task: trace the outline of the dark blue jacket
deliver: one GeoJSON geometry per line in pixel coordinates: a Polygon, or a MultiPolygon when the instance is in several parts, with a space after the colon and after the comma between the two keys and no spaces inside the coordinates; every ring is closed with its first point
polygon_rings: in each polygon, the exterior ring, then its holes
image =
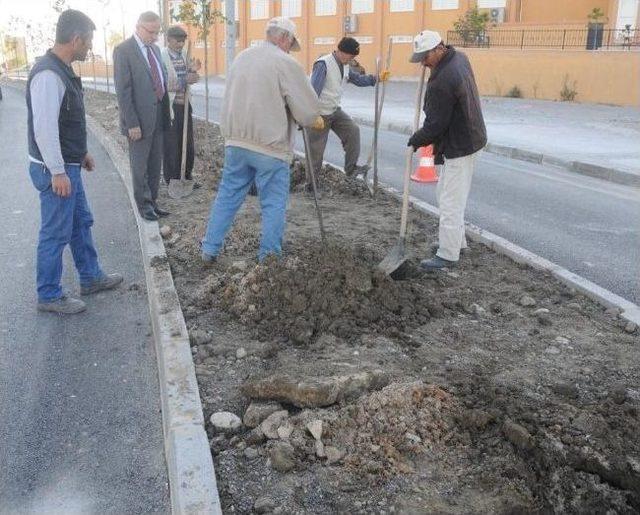
{"type": "Polygon", "coordinates": [[[43,161],[42,156],[35,140],[33,122],[33,116],[30,91],[31,81],[36,74],[45,70],[50,70],[56,73],[64,83],[65,91],[59,114],[58,125],[61,150],[64,163],[81,163],[87,153],[87,132],[81,79],[76,75],[71,67],[66,64],[50,50],[32,67],[26,89],[26,99],[28,111],[28,137],[29,155],[38,160],[43,161]]]}

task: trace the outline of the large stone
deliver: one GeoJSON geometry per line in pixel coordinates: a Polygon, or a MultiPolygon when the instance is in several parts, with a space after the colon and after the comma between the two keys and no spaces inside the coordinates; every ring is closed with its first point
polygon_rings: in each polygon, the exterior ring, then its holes
{"type": "Polygon", "coordinates": [[[238,416],[233,413],[229,412],[217,412],[210,417],[210,421],[216,430],[220,432],[234,432],[240,428],[242,424],[241,420],[238,416]]]}
{"type": "Polygon", "coordinates": [[[282,406],[278,403],[274,402],[252,402],[245,412],[243,419],[245,425],[250,428],[254,428],[258,426],[271,414],[282,410],[282,406]]]}
{"type": "Polygon", "coordinates": [[[288,472],[294,468],[296,464],[295,457],[295,449],[288,442],[277,442],[270,451],[270,459],[272,468],[280,472],[284,473],[288,472]]]}
{"type": "Polygon", "coordinates": [[[273,413],[266,418],[260,425],[260,428],[265,436],[269,439],[279,439],[278,429],[289,416],[288,412],[286,410],[282,410],[273,413]]]}
{"type": "Polygon", "coordinates": [[[380,370],[375,370],[348,375],[318,378],[306,378],[302,380],[287,376],[272,376],[264,379],[245,382],[241,387],[242,393],[252,399],[271,400],[289,403],[297,407],[304,408],[326,407],[342,400],[350,400],[356,398],[369,391],[378,390],[386,386],[390,382],[387,374],[380,370]]]}

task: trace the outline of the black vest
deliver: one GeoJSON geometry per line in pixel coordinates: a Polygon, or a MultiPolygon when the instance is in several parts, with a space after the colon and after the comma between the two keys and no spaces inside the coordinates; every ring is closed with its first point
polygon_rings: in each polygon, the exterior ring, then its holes
{"type": "Polygon", "coordinates": [[[31,81],[36,74],[45,70],[50,70],[56,73],[64,83],[65,91],[58,118],[59,139],[63,158],[65,163],[81,163],[87,153],[87,136],[83,93],[81,79],[76,75],[71,67],[67,65],[50,50],[36,62],[30,73],[26,89],[26,99],[28,111],[28,135],[29,155],[38,160],[43,161],[41,153],[35,141],[33,123],[33,116],[30,89],[31,81]]]}

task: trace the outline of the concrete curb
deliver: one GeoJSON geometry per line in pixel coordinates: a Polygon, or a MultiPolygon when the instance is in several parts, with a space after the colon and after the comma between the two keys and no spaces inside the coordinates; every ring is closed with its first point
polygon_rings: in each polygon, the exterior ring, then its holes
{"type": "MultiPolygon", "coordinates": [[[[612,168],[604,167],[589,163],[566,160],[552,156],[519,148],[488,143],[484,149],[485,152],[507,157],[512,159],[558,167],[577,173],[627,186],[640,187],[640,175],[635,174],[612,168]]],[[[407,135],[413,134],[413,127],[408,125],[382,122],[380,128],[389,131],[407,135]]],[[[362,125],[372,127],[374,122],[368,118],[358,117],[352,117],[355,122],[362,125]]]]}
{"type": "MultiPolygon", "coordinates": [[[[606,308],[618,308],[621,312],[621,318],[640,326],[640,307],[618,295],[564,268],[501,237],[470,223],[465,222],[467,236],[472,240],[484,244],[496,252],[506,256],[518,263],[524,264],[536,269],[550,272],[557,280],[579,291],[606,308]]],[[[415,209],[435,217],[439,217],[439,208],[410,195],[410,203],[415,209]]],[[[381,189],[398,199],[402,198],[402,192],[394,188],[380,183],[381,189]]],[[[344,173],[344,168],[325,161],[324,163],[344,173]]],[[[298,157],[304,158],[304,154],[300,152],[295,152],[298,157]]],[[[359,176],[358,180],[363,180],[359,176]]]]}
{"type": "Polygon", "coordinates": [[[141,219],[135,206],[128,158],[118,145],[94,119],[87,115],[87,125],[111,158],[127,189],[138,227],[143,257],[154,339],[158,363],[165,449],[170,487],[172,514],[222,514],[212,457],[204,425],[203,412],[191,352],[188,333],[157,222],[149,222],[141,219]]]}

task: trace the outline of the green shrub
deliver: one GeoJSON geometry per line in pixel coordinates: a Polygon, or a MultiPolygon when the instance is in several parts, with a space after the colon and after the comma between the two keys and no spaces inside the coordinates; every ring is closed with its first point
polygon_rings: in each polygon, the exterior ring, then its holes
{"type": "Polygon", "coordinates": [[[564,81],[563,87],[560,93],[560,97],[561,101],[574,101],[578,93],[577,88],[576,90],[577,81],[573,81],[572,85],[569,82],[569,78],[566,74],[564,81]]]}
{"type": "Polygon", "coordinates": [[[514,85],[506,94],[505,96],[509,98],[522,98],[523,96],[521,89],[516,85],[514,85]]]}

